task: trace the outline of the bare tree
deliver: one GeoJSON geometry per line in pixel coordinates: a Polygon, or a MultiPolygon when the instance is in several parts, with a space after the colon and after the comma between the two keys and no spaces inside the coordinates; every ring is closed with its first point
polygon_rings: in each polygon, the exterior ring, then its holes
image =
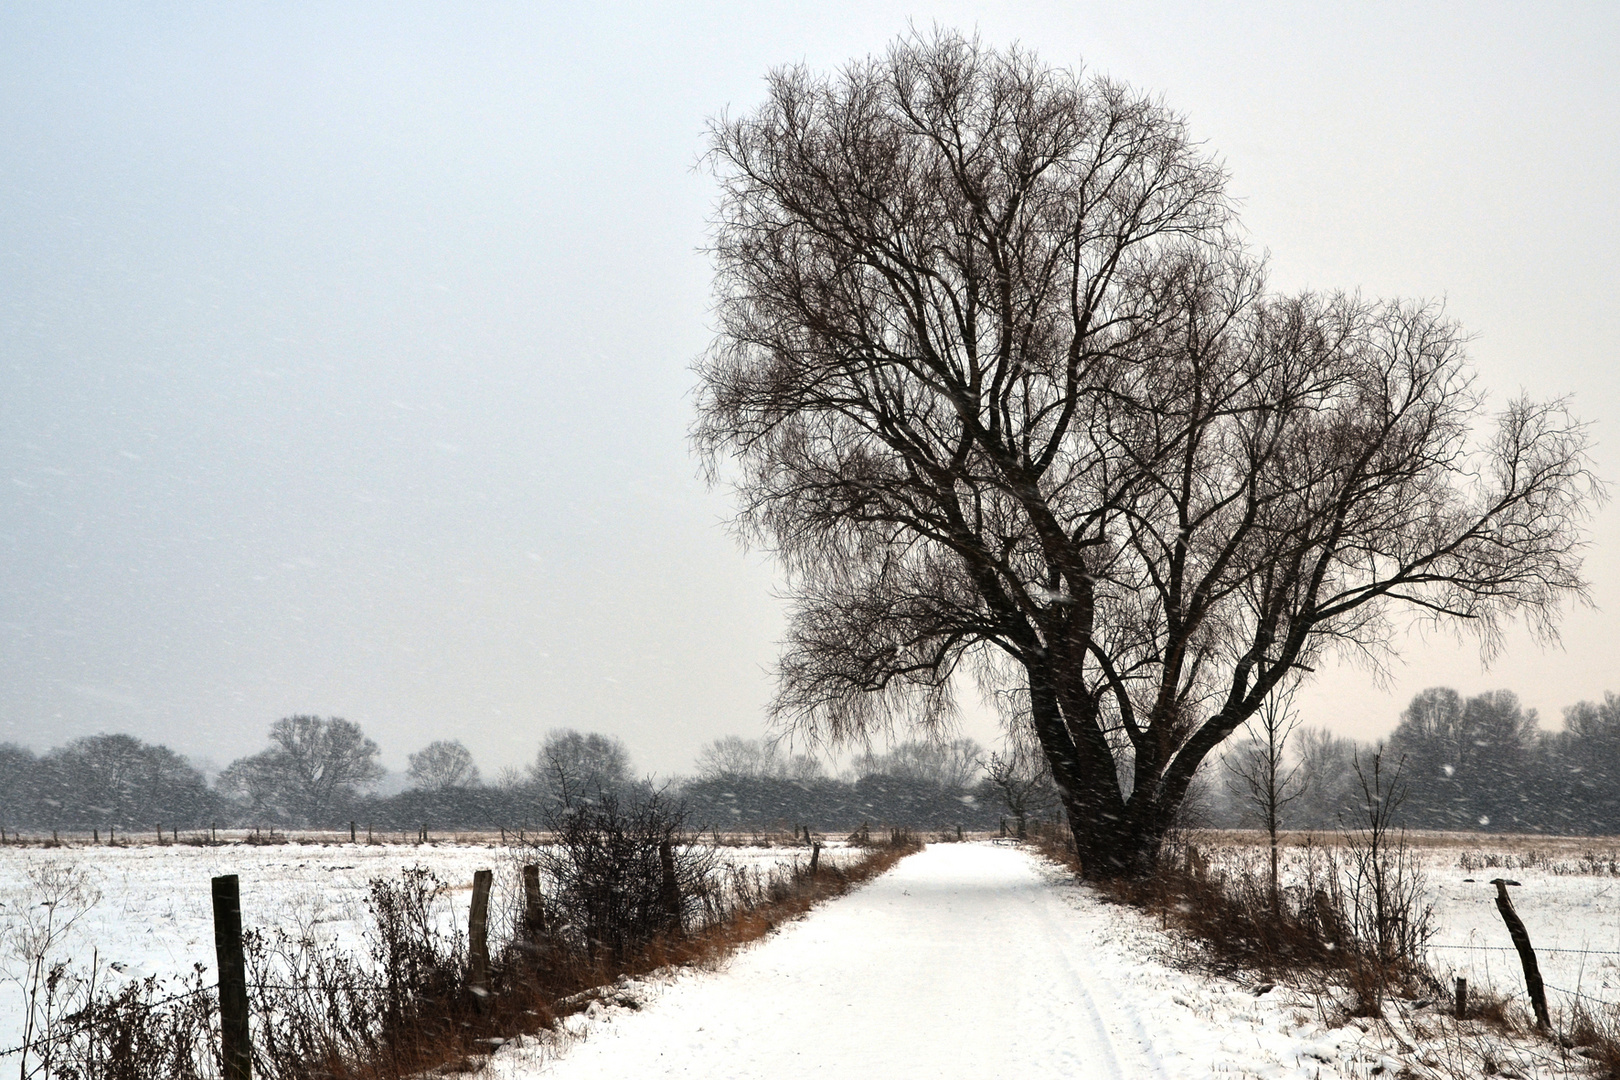
{"type": "Polygon", "coordinates": [[[1106,878],[1147,872],[1200,764],[1286,680],[1332,647],[1377,662],[1388,652],[1402,612],[1473,630],[1488,652],[1511,615],[1550,636],[1562,598],[1585,596],[1579,565],[1585,518],[1600,489],[1587,467],[1587,433],[1558,403],[1510,402],[1483,440],[1470,435],[1480,413],[1458,328],[1431,305],[1332,295],[1274,296],[1239,243],[1221,169],[1161,103],[1112,80],[1047,67],[1031,56],[942,32],[899,40],[885,54],[821,76],[798,66],[774,71],[759,109],[712,122],[709,161],[722,191],[712,230],[718,335],[701,364],[695,443],[714,472],[736,482],[740,532],[781,558],[794,600],[775,706],[777,721],[811,739],[856,740],[900,722],[935,728],[950,715],[957,673],[1028,692],[1028,720],[1056,779],[1086,874],[1106,878]]]}
{"type": "Polygon", "coordinates": [[[270,729],[271,747],[259,754],[233,762],[219,777],[219,786],[228,793],[244,798],[253,810],[272,810],[289,819],[306,824],[323,824],[329,811],[342,799],[350,797],[385,774],[376,742],[365,736],[358,724],[340,718],[297,715],[277,720],[270,729]]]}
{"type": "Polygon", "coordinates": [[[1016,833],[1019,838],[1026,837],[1028,817],[1054,808],[1058,803],[1049,768],[1043,754],[1023,741],[1015,740],[1005,753],[993,753],[984,767],[986,783],[1015,820],[1016,833]]]}
{"type": "Polygon", "coordinates": [[[1290,684],[1275,690],[1248,723],[1250,740],[1225,759],[1228,788],[1267,831],[1270,849],[1270,869],[1269,884],[1271,904],[1274,912],[1279,908],[1279,847],[1278,834],[1283,811],[1305,793],[1306,777],[1298,764],[1289,764],[1288,741],[1300,721],[1292,706],[1295,685],[1290,684]]]}
{"type": "Polygon", "coordinates": [[[459,740],[435,740],[419,751],[408,756],[407,775],[413,787],[428,790],[442,790],[478,786],[481,780],[479,770],[471,754],[459,740]]]}
{"type": "Polygon", "coordinates": [[[632,782],[628,750],[618,738],[595,733],[584,734],[572,729],[557,729],[546,733],[535,761],[529,768],[531,780],[537,785],[544,800],[550,804],[567,807],[582,799],[593,799],[600,794],[623,792],[632,782]]]}
{"type": "Polygon", "coordinates": [[[1353,771],[1357,748],[1355,740],[1335,735],[1326,728],[1304,727],[1292,739],[1303,790],[1295,805],[1296,815],[1307,828],[1335,828],[1353,807],[1358,796],[1353,771]]]}
{"type": "Polygon", "coordinates": [[[896,743],[883,753],[868,751],[857,756],[852,763],[853,771],[860,775],[882,774],[951,791],[964,791],[976,784],[983,774],[983,747],[970,737],[946,740],[908,740],[896,743]]]}
{"type": "Polygon", "coordinates": [[[825,774],[825,767],[815,755],[786,753],[775,741],[746,739],[733,735],[719,738],[704,745],[697,758],[697,779],[702,780],[716,780],[729,777],[745,777],[802,781],[821,779],[825,774]]]}

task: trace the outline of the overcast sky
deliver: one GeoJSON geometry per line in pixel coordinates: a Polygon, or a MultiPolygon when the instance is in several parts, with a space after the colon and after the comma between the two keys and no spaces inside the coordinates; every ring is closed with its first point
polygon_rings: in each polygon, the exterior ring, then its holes
{"type": "MultiPolygon", "coordinates": [[[[378,740],[391,767],[434,737],[462,738],[487,772],[529,760],[543,731],[563,725],[620,735],[642,771],[681,772],[710,737],[761,734],[783,609],[769,558],[741,551],[725,530],[726,492],[706,492],[688,449],[693,361],[709,339],[705,221],[716,193],[696,164],[707,116],[756,104],[767,69],[791,61],[827,69],[936,21],[1158,91],[1226,163],[1254,246],[1269,251],[1272,285],[1442,299],[1474,336],[1472,354],[1492,397],[1568,395],[1596,428],[1600,474],[1620,483],[1620,302],[1620,5],[1237,5],[1121,3],[907,4],[853,4],[0,4],[0,739],[43,748],[96,731],[125,731],[219,764],[260,747],[272,720],[296,712],[347,716],[378,740]]],[[[1409,696],[1428,685],[1515,690],[1553,726],[1563,706],[1620,688],[1620,510],[1597,517],[1588,567],[1597,608],[1566,617],[1563,649],[1544,650],[1519,636],[1489,672],[1471,645],[1413,639],[1385,686],[1361,670],[1325,670],[1304,696],[1305,719],[1363,738],[1387,733],[1409,696]]],[[[988,741],[991,728],[970,716],[964,730],[988,741]]]]}

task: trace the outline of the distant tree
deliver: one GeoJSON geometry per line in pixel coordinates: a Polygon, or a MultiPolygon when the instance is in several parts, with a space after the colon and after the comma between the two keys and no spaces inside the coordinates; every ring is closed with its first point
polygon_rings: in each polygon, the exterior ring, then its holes
{"type": "Polygon", "coordinates": [[[993,753],[984,766],[984,785],[993,796],[1015,819],[1016,834],[1021,838],[1026,835],[1029,817],[1054,809],[1059,805],[1057,792],[1044,756],[1037,748],[1015,743],[1003,753],[993,753]]]}
{"type": "Polygon", "coordinates": [[[1583,701],[1564,709],[1565,729],[1575,738],[1594,744],[1611,743],[1620,748],[1620,695],[1606,691],[1602,703],[1583,701]]]}
{"type": "Polygon", "coordinates": [[[557,729],[547,733],[529,773],[544,802],[554,805],[570,806],[582,798],[589,799],[600,793],[621,793],[633,785],[628,751],[620,739],[597,733],[584,734],[572,729],[557,729]]]}
{"type": "Polygon", "coordinates": [[[1306,779],[1298,764],[1289,763],[1288,742],[1298,724],[1298,718],[1292,707],[1293,688],[1291,684],[1274,693],[1249,723],[1250,739],[1226,758],[1228,789],[1268,834],[1270,851],[1269,891],[1273,912],[1279,908],[1279,831],[1285,811],[1304,794],[1306,779]]]}
{"type": "Polygon", "coordinates": [[[793,599],[774,712],[780,723],[816,738],[857,743],[897,723],[938,728],[966,674],[1029,691],[1029,732],[1048,755],[1086,876],[1111,879],[1148,873],[1200,767],[1285,682],[1333,650],[1379,659],[1409,618],[1471,629],[1489,652],[1514,616],[1549,635],[1564,600],[1586,594],[1580,555],[1596,493],[1586,429],[1560,403],[1515,399],[1488,417],[1465,352],[1466,334],[1434,304],[1366,300],[1352,293],[1280,295],[1267,290],[1263,266],[1244,247],[1220,161],[1153,95],[944,30],[906,36],[880,55],[822,74],[797,66],[774,71],[758,106],[714,121],[708,160],[721,187],[712,227],[715,341],[701,365],[695,441],[712,469],[736,484],[741,532],[780,555],[793,599]]]}
{"type": "Polygon", "coordinates": [[[970,737],[950,740],[911,740],[897,743],[884,753],[865,752],[855,758],[851,767],[857,775],[882,775],[951,791],[964,791],[974,786],[982,778],[984,750],[982,746],[970,737]]]}
{"type": "Polygon", "coordinates": [[[203,774],[180,755],[162,745],[149,744],[127,734],[99,734],[72,741],[47,753],[42,763],[54,787],[59,821],[79,827],[114,825],[121,828],[148,828],[158,825],[194,824],[209,808],[209,793],[203,774]]]}
{"type": "Polygon", "coordinates": [[[480,785],[480,772],[471,754],[459,740],[436,740],[418,752],[409,755],[407,775],[412,787],[424,790],[443,790],[480,785]]]}
{"type": "Polygon", "coordinates": [[[1357,805],[1359,790],[1354,773],[1357,745],[1353,739],[1337,736],[1328,729],[1306,727],[1298,730],[1293,739],[1298,771],[1303,791],[1295,805],[1296,815],[1302,825],[1312,828],[1336,828],[1357,805]]]}
{"type": "Polygon", "coordinates": [[[825,767],[814,754],[786,754],[773,742],[746,739],[733,735],[719,738],[704,745],[699,752],[696,764],[697,780],[711,780],[732,777],[803,781],[819,779],[825,775],[825,767]]]}
{"type": "Polygon", "coordinates": [[[1536,713],[1524,710],[1515,694],[1504,690],[1479,695],[1465,700],[1451,688],[1437,687],[1424,690],[1412,698],[1390,740],[1390,752],[1406,761],[1403,772],[1407,782],[1406,813],[1411,823],[1432,828],[1475,828],[1495,823],[1500,829],[1522,824],[1537,811],[1528,804],[1528,788],[1533,768],[1532,755],[1538,741],[1536,713]]]}
{"type": "Polygon", "coordinates": [[[1601,702],[1583,701],[1563,709],[1564,730],[1546,734],[1541,745],[1543,819],[1548,827],[1563,833],[1610,834],[1620,831],[1620,696],[1608,691],[1601,702]]]}
{"type": "Polygon", "coordinates": [[[532,781],[526,770],[512,765],[504,765],[497,770],[492,786],[503,792],[510,794],[517,793],[532,786],[532,781]]]}
{"type": "Polygon", "coordinates": [[[40,785],[43,770],[37,756],[28,748],[12,743],[0,743],[0,824],[13,828],[22,825],[35,825],[41,796],[40,785]]]}
{"type": "Polygon", "coordinates": [[[365,736],[358,724],[339,718],[298,715],[277,720],[270,729],[271,748],[230,764],[217,781],[219,789],[244,800],[254,812],[270,811],[295,823],[316,825],[326,823],[328,811],[385,775],[376,743],[365,736]]]}

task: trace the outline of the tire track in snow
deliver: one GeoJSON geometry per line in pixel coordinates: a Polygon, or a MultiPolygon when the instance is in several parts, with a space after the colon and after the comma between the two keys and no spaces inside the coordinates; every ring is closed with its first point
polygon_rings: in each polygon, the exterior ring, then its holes
{"type": "Polygon", "coordinates": [[[681,975],[637,1013],[614,1011],[595,1024],[588,1038],[542,1065],[520,1052],[497,1055],[490,1075],[500,1078],[634,1076],[723,1078],[807,1076],[1074,1078],[1128,1080],[1165,1075],[1139,1019],[1097,964],[1106,958],[1068,897],[1069,886],[1054,885],[1037,861],[1018,849],[984,844],[947,844],[914,855],[866,887],[823,907],[739,955],[721,973],[681,975]]]}
{"type": "Polygon", "coordinates": [[[1153,1042],[1130,995],[1122,992],[1123,987],[1113,987],[1113,992],[1102,997],[1091,994],[1091,983],[1082,969],[1067,958],[1088,953],[1095,958],[1097,950],[1094,942],[1077,941],[1076,911],[1072,902],[1075,886],[1069,883],[1053,881],[1049,892],[1043,893],[1039,916],[1050,937],[1063,943],[1064,948],[1053,952],[1065,958],[1065,965],[1082,990],[1090,1013],[1113,1058],[1115,1074],[1135,1080],[1149,1080],[1169,1075],[1153,1049],[1153,1042]],[[1125,1029],[1132,1042],[1133,1067],[1127,1074],[1118,1063],[1120,1049],[1114,1038],[1113,1027],[1125,1029]],[[1103,1014],[1104,1007],[1109,1014],[1113,1028],[1103,1014]]]}

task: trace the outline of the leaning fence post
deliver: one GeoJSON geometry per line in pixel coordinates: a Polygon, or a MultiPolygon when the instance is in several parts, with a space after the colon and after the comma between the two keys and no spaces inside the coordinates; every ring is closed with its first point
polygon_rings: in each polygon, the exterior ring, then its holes
{"type": "Polygon", "coordinates": [[[487,930],[487,919],[489,895],[492,882],[492,870],[476,870],[474,877],[473,890],[469,920],[469,931],[470,987],[479,998],[487,993],[488,959],[487,930]]]}
{"type": "Polygon", "coordinates": [[[239,879],[237,875],[213,877],[211,881],[219,981],[221,1052],[225,1080],[251,1080],[251,1047],[249,1031],[245,960],[243,951],[239,879]]]}
{"type": "Polygon", "coordinates": [[[822,849],[821,843],[817,842],[813,843],[810,864],[810,872],[812,876],[816,875],[818,871],[819,856],[822,849]]]}
{"type": "Polygon", "coordinates": [[[1522,920],[1517,916],[1507,892],[1507,885],[1518,885],[1519,882],[1498,878],[1491,881],[1497,888],[1496,905],[1503,918],[1523,965],[1527,989],[1530,995],[1539,1029],[1546,1030],[1550,1029],[1550,1019],[1538,962],[1522,920]]]}

